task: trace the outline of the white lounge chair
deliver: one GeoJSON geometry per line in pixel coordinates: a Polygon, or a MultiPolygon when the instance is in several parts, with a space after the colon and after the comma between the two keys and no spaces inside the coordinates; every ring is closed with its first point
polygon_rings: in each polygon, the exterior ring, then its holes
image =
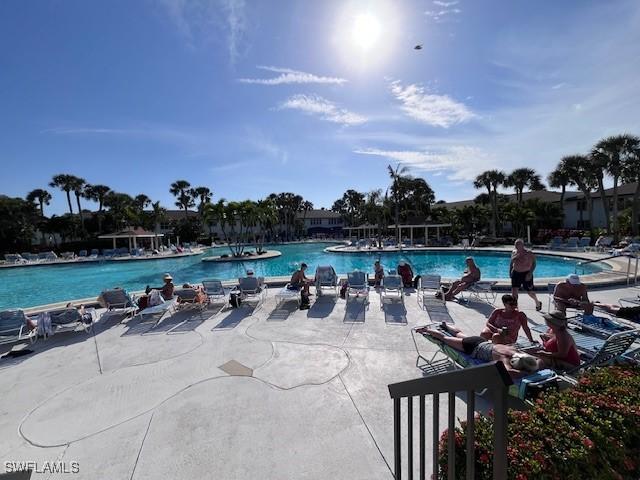
{"type": "Polygon", "coordinates": [[[186,288],[179,288],[174,290],[174,297],[176,300],[176,310],[198,310],[200,313],[206,308],[207,304],[200,301],[200,293],[197,289],[190,287],[186,288]]]}
{"type": "Polygon", "coordinates": [[[421,275],[418,283],[417,300],[418,304],[424,308],[424,301],[426,296],[437,298],[436,294],[441,294],[439,299],[444,305],[445,300],[442,288],[441,275],[421,275]]]}
{"type": "Polygon", "coordinates": [[[495,281],[479,281],[474,283],[465,290],[461,292],[461,298],[464,299],[464,293],[468,295],[466,299],[468,301],[472,298],[485,302],[489,304],[494,304],[497,298],[497,293],[492,288],[499,282],[495,281]]]}
{"type": "Polygon", "coordinates": [[[202,282],[203,288],[208,297],[209,305],[221,304],[221,308],[216,312],[219,313],[228,305],[228,295],[225,290],[221,281],[216,279],[212,279],[210,280],[203,280],[202,282]]]}
{"type": "Polygon", "coordinates": [[[87,333],[91,332],[92,323],[96,320],[95,315],[95,309],[85,309],[85,312],[91,315],[91,323],[85,323],[83,318],[78,309],[71,307],[44,313],[49,315],[50,329],[45,330],[45,338],[49,335],[69,331],[76,331],[80,327],[79,331],[83,331],[87,333]]]}
{"type": "Polygon", "coordinates": [[[20,264],[27,263],[27,260],[23,258],[20,254],[6,254],[4,255],[6,264],[20,264]]]}
{"type": "Polygon", "coordinates": [[[238,289],[241,300],[247,303],[254,301],[257,302],[255,307],[251,314],[252,314],[260,308],[266,299],[267,295],[267,286],[263,283],[265,279],[251,276],[249,277],[243,277],[238,279],[239,284],[238,289]]]}
{"type": "Polygon", "coordinates": [[[0,311],[0,345],[7,345],[20,343],[26,341],[33,343],[37,338],[37,329],[30,330],[24,311],[20,309],[10,310],[0,311]]]}
{"type": "Polygon", "coordinates": [[[297,302],[299,307],[301,304],[301,291],[298,289],[294,289],[290,288],[291,284],[288,283],[283,287],[275,294],[276,300],[276,309],[286,302],[293,300],[297,302]]]}
{"type": "Polygon", "coordinates": [[[348,304],[350,296],[355,294],[357,296],[364,295],[366,303],[368,304],[369,287],[368,282],[368,276],[365,272],[356,271],[349,273],[348,272],[347,277],[348,287],[346,293],[346,300],[348,304]]]}
{"type": "Polygon", "coordinates": [[[130,295],[123,288],[115,288],[113,289],[104,290],[98,297],[98,302],[102,307],[106,308],[106,313],[115,310],[123,310],[126,316],[136,310],[136,305],[130,295]]]}
{"type": "Polygon", "coordinates": [[[317,266],[315,274],[315,279],[316,295],[321,296],[323,292],[323,289],[328,289],[332,290],[337,297],[339,293],[338,288],[338,277],[335,270],[332,266],[317,266]]]}
{"type": "Polygon", "coordinates": [[[388,297],[392,297],[394,296],[404,302],[404,290],[402,282],[402,277],[396,274],[390,274],[392,275],[387,275],[382,279],[382,283],[380,293],[380,307],[382,310],[384,300],[388,297]]]}

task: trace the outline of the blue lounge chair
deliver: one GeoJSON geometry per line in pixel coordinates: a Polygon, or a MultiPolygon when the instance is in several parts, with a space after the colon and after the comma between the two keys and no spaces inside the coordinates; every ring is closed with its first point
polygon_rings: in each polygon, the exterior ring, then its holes
{"type": "Polygon", "coordinates": [[[418,284],[417,300],[418,304],[425,308],[425,297],[429,297],[429,299],[437,299],[436,294],[440,294],[439,302],[445,303],[444,295],[442,291],[442,283],[440,275],[434,275],[428,274],[426,275],[421,275],[418,284]]]}
{"type": "Polygon", "coordinates": [[[348,273],[347,276],[348,287],[346,293],[346,300],[348,304],[350,296],[355,294],[357,296],[363,295],[367,304],[368,304],[369,287],[368,284],[368,276],[365,272],[357,271],[353,271],[355,272],[348,273]]]}
{"type": "Polygon", "coordinates": [[[323,292],[323,289],[327,289],[332,290],[336,297],[338,296],[338,277],[335,270],[332,266],[317,266],[315,274],[315,279],[316,295],[321,296],[323,292]]]}
{"type": "Polygon", "coordinates": [[[257,302],[255,307],[250,314],[252,314],[259,309],[267,298],[267,286],[264,282],[264,279],[260,277],[248,276],[250,277],[243,277],[238,279],[239,284],[238,289],[241,300],[247,303],[254,301],[257,302]]]}
{"type": "Polygon", "coordinates": [[[221,306],[217,313],[221,312],[228,304],[228,296],[223,286],[222,281],[215,279],[209,280],[203,280],[202,282],[203,288],[208,298],[209,305],[220,304],[221,306]]]}
{"type": "Polygon", "coordinates": [[[30,330],[27,319],[23,310],[19,309],[0,311],[0,345],[8,345],[20,343],[26,341],[33,343],[37,338],[37,329],[30,330]]]}
{"type": "Polygon", "coordinates": [[[387,297],[394,296],[404,302],[404,290],[402,282],[402,277],[396,274],[397,275],[386,275],[383,279],[382,284],[382,288],[380,292],[380,308],[382,309],[384,306],[384,301],[387,297]]]}
{"type": "Polygon", "coordinates": [[[122,310],[127,316],[137,309],[136,304],[127,291],[121,288],[115,288],[113,289],[109,289],[102,291],[98,298],[98,301],[102,307],[106,308],[106,312],[117,310],[122,310]]]}

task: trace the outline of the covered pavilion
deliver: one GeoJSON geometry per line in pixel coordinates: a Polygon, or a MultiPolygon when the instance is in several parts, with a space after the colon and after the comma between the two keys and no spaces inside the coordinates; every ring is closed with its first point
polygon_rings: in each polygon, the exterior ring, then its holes
{"type": "Polygon", "coordinates": [[[164,237],[164,234],[147,231],[140,227],[135,228],[129,228],[118,232],[100,235],[98,238],[103,239],[112,239],[113,243],[113,249],[117,249],[117,239],[128,239],[128,247],[130,251],[138,247],[138,239],[150,239],[151,249],[159,249],[160,245],[160,237],[164,237]]]}

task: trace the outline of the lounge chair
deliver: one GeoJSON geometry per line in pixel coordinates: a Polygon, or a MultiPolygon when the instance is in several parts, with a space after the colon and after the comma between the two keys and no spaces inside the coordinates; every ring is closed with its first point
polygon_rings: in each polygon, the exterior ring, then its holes
{"type": "Polygon", "coordinates": [[[382,309],[384,306],[384,300],[390,296],[394,296],[404,302],[404,290],[402,282],[402,277],[398,275],[386,275],[382,281],[382,287],[380,293],[380,308],[382,309]]]}
{"type": "Polygon", "coordinates": [[[249,277],[243,277],[238,279],[239,284],[238,289],[241,300],[248,303],[253,301],[257,302],[255,307],[251,314],[252,314],[260,308],[266,299],[267,295],[267,287],[264,283],[263,278],[260,278],[251,276],[249,277]]]}
{"type": "Polygon", "coordinates": [[[190,287],[188,288],[179,288],[174,290],[174,297],[177,301],[176,309],[181,310],[192,309],[201,312],[205,309],[207,304],[199,300],[201,300],[200,292],[194,288],[190,287]]]}
{"type": "Polygon", "coordinates": [[[96,258],[98,257],[100,253],[98,249],[92,249],[90,253],[89,258],[96,258]]]}
{"type": "Polygon", "coordinates": [[[50,251],[46,252],[40,252],[38,256],[41,261],[54,261],[58,260],[58,256],[53,251],[50,251]]]}
{"type": "Polygon", "coordinates": [[[547,247],[552,250],[560,250],[563,246],[563,238],[560,236],[555,236],[548,245],[547,247]]]}
{"type": "Polygon", "coordinates": [[[203,280],[202,282],[203,288],[208,297],[208,305],[221,304],[221,306],[217,313],[221,312],[228,304],[228,296],[224,289],[222,282],[220,280],[213,279],[209,280],[203,280]]]}
{"type": "Polygon", "coordinates": [[[495,281],[478,281],[469,286],[466,290],[460,292],[461,298],[467,301],[471,300],[473,298],[481,302],[484,302],[490,304],[494,304],[497,298],[498,293],[492,289],[499,282],[495,281]],[[467,294],[467,299],[463,298],[465,293],[467,294]]]}
{"type": "Polygon", "coordinates": [[[588,334],[594,335],[605,339],[616,333],[624,331],[632,330],[632,327],[618,322],[610,318],[580,313],[576,316],[568,318],[568,322],[576,328],[588,334]]]}
{"type": "Polygon", "coordinates": [[[123,288],[115,288],[113,289],[105,290],[98,296],[98,301],[102,307],[106,308],[107,312],[115,310],[123,310],[127,316],[137,309],[136,305],[130,295],[123,288]]]}
{"type": "Polygon", "coordinates": [[[578,245],[579,249],[583,250],[587,251],[586,250],[590,248],[591,241],[591,237],[583,237],[579,239],[579,243],[578,245]]]}
{"type": "Polygon", "coordinates": [[[30,330],[24,311],[20,309],[16,309],[12,310],[8,310],[0,311],[0,345],[16,344],[26,341],[33,343],[37,338],[37,329],[30,330]]]}
{"type": "Polygon", "coordinates": [[[89,333],[91,330],[92,324],[95,320],[95,309],[85,309],[85,312],[91,315],[92,319],[92,323],[85,323],[78,309],[72,307],[63,309],[45,312],[49,316],[50,328],[45,330],[45,338],[50,335],[67,331],[76,331],[80,326],[82,331],[89,333]]]}
{"type": "Polygon", "coordinates": [[[589,359],[576,368],[566,372],[569,375],[575,375],[586,370],[603,366],[610,364],[625,354],[640,335],[640,330],[628,330],[611,335],[589,359]]]}
{"type": "Polygon", "coordinates": [[[31,263],[35,263],[39,261],[39,258],[37,254],[32,253],[28,252],[25,252],[20,255],[28,262],[31,263]]]}
{"type": "Polygon", "coordinates": [[[348,304],[350,296],[354,294],[357,296],[364,295],[366,304],[368,304],[369,289],[368,282],[368,276],[365,272],[355,271],[354,272],[348,273],[347,276],[348,287],[346,291],[346,301],[348,304]]]}
{"type": "Polygon", "coordinates": [[[147,307],[139,311],[136,316],[140,317],[141,321],[145,321],[145,317],[152,317],[157,316],[157,319],[155,325],[158,325],[163,318],[165,313],[170,312],[170,315],[172,315],[176,308],[177,304],[177,300],[175,297],[170,300],[163,300],[161,294],[159,297],[162,301],[162,303],[152,306],[147,307]]]}
{"type": "Polygon", "coordinates": [[[442,290],[441,275],[421,275],[418,284],[417,300],[418,304],[424,308],[425,297],[429,296],[440,301],[444,304],[445,302],[445,296],[442,290]],[[439,292],[440,298],[436,297],[439,292]]]}
{"type": "Polygon", "coordinates": [[[624,306],[625,303],[630,304],[634,306],[636,306],[640,305],[640,294],[635,297],[624,297],[619,299],[619,302],[620,306],[624,306]]]}
{"type": "Polygon", "coordinates": [[[301,304],[301,293],[299,289],[292,289],[290,283],[288,283],[283,287],[275,294],[276,302],[276,308],[278,308],[283,304],[288,301],[293,300],[297,302],[299,307],[301,304]]]}
{"type": "Polygon", "coordinates": [[[321,296],[323,292],[323,289],[331,289],[337,298],[339,293],[338,288],[338,277],[333,267],[331,266],[317,266],[315,274],[315,279],[316,295],[321,296]]]}
{"type": "Polygon", "coordinates": [[[4,256],[6,264],[20,264],[27,263],[27,260],[24,258],[19,254],[5,254],[4,256]]]}
{"type": "Polygon", "coordinates": [[[568,251],[578,251],[579,249],[579,241],[578,237],[571,237],[567,239],[567,242],[560,247],[559,250],[568,251]]]}

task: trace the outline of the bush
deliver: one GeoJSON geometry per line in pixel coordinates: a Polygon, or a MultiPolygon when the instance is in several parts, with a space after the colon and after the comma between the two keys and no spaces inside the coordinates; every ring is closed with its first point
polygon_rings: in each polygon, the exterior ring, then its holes
{"type": "MultiPolygon", "coordinates": [[[[508,478],[517,480],[538,479],[586,479],[619,480],[640,478],[640,367],[614,366],[600,369],[582,376],[578,386],[572,389],[544,394],[529,411],[508,411],[508,478]]],[[[492,479],[492,453],[493,417],[476,417],[475,459],[477,479],[492,479]]],[[[466,434],[466,423],[461,421],[461,427],[456,428],[456,471],[458,478],[465,478],[466,434]]],[[[440,451],[440,478],[446,478],[447,455],[447,431],[441,436],[440,451]]]]}

